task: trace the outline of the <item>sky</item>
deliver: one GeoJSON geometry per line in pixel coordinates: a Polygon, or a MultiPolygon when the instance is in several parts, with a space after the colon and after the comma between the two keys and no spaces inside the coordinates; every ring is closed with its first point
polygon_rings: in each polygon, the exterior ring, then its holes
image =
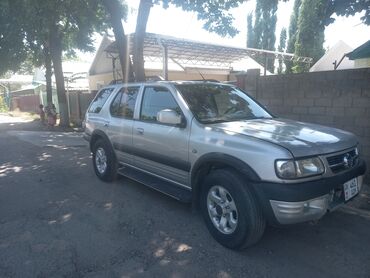
{"type": "MultiPolygon", "coordinates": [[[[171,7],[166,10],[159,5],[155,5],[151,10],[147,27],[147,32],[157,33],[159,34],[200,41],[238,47],[246,47],[246,41],[247,25],[246,21],[247,15],[255,9],[255,0],[250,0],[231,11],[235,19],[234,26],[239,30],[239,34],[232,38],[224,38],[212,33],[205,31],[202,27],[202,22],[198,21],[195,13],[185,12],[179,8],[171,7]]],[[[331,47],[340,40],[342,40],[353,48],[355,48],[370,39],[370,26],[363,25],[360,20],[361,14],[356,14],[355,16],[347,17],[337,17],[334,23],[326,27],[324,48],[327,49],[331,47]]],[[[289,26],[290,15],[293,7],[294,0],[285,2],[280,0],[277,13],[276,40],[278,44],[281,28],[289,26]]],[[[126,33],[131,33],[135,31],[136,19],[139,0],[126,0],[129,7],[129,14],[126,22],[122,22],[126,33]]],[[[96,48],[100,45],[101,36],[97,36],[96,41],[96,48]]],[[[86,56],[92,55],[93,53],[86,56]]]]}

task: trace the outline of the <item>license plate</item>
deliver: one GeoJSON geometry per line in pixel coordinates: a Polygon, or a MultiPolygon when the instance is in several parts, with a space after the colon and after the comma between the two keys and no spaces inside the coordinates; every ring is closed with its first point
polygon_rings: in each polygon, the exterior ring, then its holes
{"type": "Polygon", "coordinates": [[[345,200],[346,201],[350,199],[356,195],[357,195],[359,191],[358,190],[358,185],[357,178],[354,178],[344,183],[343,187],[345,200]]]}

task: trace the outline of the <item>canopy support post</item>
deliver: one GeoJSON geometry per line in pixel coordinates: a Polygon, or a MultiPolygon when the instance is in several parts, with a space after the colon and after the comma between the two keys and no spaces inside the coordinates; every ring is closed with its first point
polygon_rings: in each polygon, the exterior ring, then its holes
{"type": "Polygon", "coordinates": [[[168,49],[167,45],[163,44],[163,41],[162,43],[161,39],[156,40],[161,47],[162,51],[162,58],[163,64],[162,73],[164,80],[168,80],[168,49]]]}

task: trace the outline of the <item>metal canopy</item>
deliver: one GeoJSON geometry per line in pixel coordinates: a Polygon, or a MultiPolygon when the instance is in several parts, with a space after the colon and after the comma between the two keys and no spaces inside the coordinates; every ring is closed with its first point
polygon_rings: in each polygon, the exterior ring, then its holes
{"type": "MultiPolygon", "coordinates": [[[[230,68],[232,63],[242,60],[243,58],[250,57],[254,58],[259,57],[266,59],[270,59],[274,58],[305,63],[311,63],[313,59],[309,57],[298,57],[293,54],[273,51],[248,48],[242,48],[212,44],[166,36],[150,33],[146,33],[144,41],[144,57],[149,61],[163,61],[164,53],[164,49],[167,52],[168,58],[183,66],[194,65],[214,66],[230,68]]],[[[119,54],[118,53],[115,41],[107,47],[105,51],[111,56],[119,54]]],[[[134,34],[130,34],[128,37],[130,53],[132,56],[133,52],[133,44],[134,34]]]]}
{"type": "MultiPolygon", "coordinates": [[[[264,60],[264,75],[266,75],[266,66],[269,59],[277,58],[283,60],[296,61],[310,64],[314,60],[309,57],[298,57],[293,54],[273,51],[250,48],[242,48],[212,44],[166,36],[150,33],[146,33],[144,40],[144,49],[143,54],[146,61],[155,61],[162,62],[163,77],[166,81],[168,78],[168,63],[169,59],[184,69],[190,66],[198,66],[225,68],[232,70],[232,64],[248,57],[255,58],[259,58],[264,60]]],[[[112,60],[113,70],[115,80],[115,63],[118,53],[115,41],[104,50],[112,60]]],[[[127,38],[130,54],[133,55],[133,48],[134,34],[129,34],[127,38]]]]}

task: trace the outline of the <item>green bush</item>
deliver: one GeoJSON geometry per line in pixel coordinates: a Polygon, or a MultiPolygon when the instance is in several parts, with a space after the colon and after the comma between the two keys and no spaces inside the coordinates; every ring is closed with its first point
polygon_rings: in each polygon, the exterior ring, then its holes
{"type": "Polygon", "coordinates": [[[0,112],[7,112],[8,110],[8,108],[3,97],[1,95],[0,98],[0,112]]]}

